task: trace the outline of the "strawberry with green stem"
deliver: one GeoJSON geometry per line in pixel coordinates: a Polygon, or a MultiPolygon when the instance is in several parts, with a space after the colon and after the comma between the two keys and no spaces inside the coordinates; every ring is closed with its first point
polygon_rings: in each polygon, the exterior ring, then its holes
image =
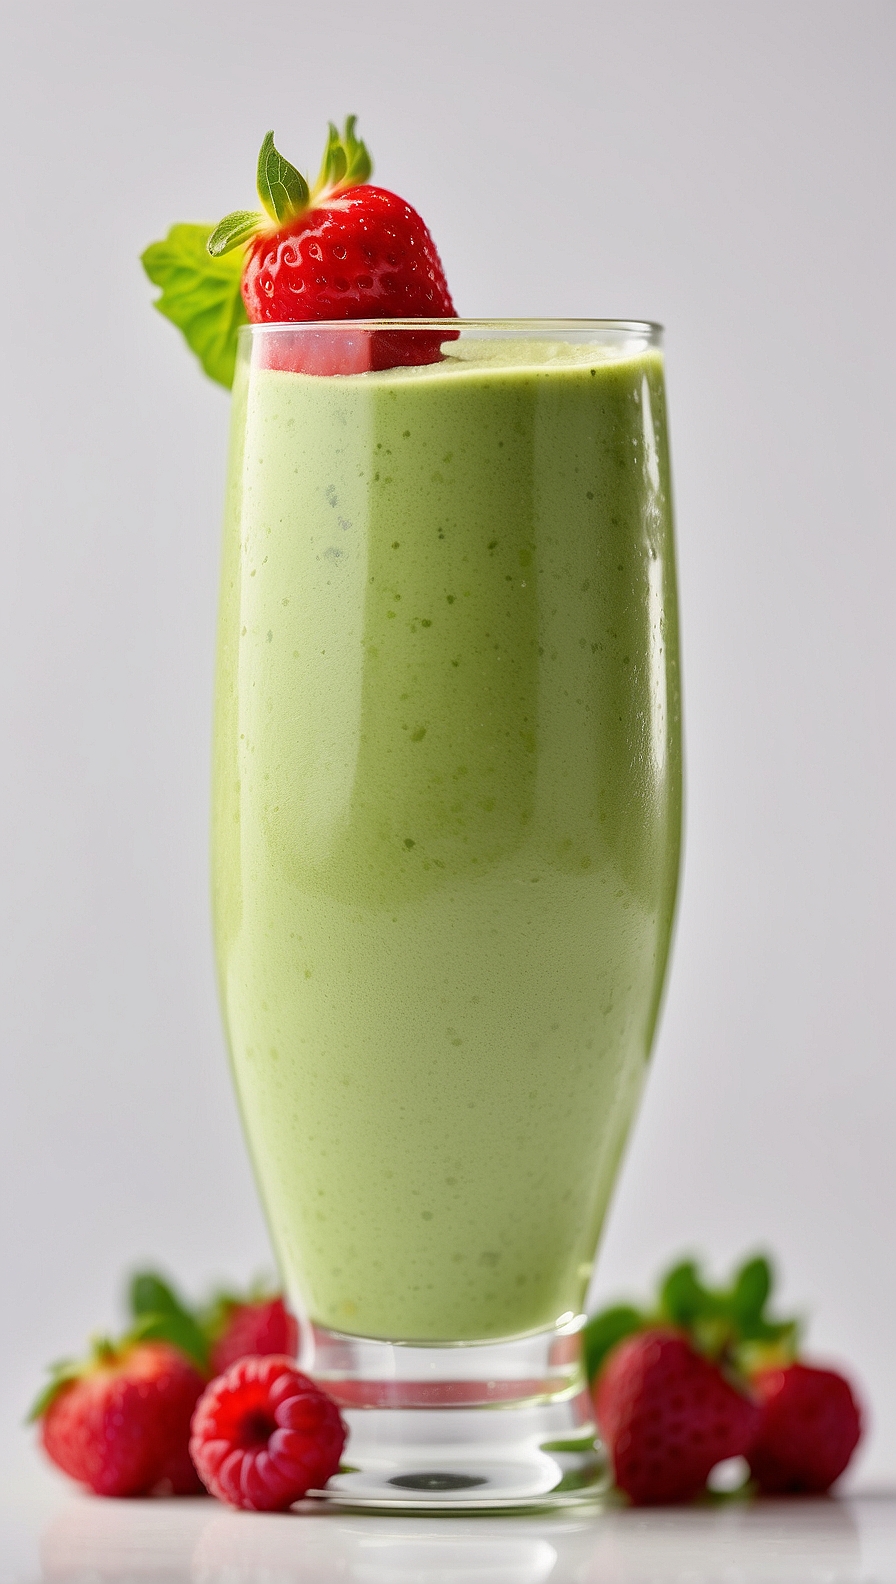
{"type": "MultiPolygon", "coordinates": [[[[331,124],[320,174],[314,187],[278,152],[271,133],[265,135],[256,170],[261,209],[235,211],[213,228],[174,226],[166,239],[147,248],[142,261],[149,278],[163,290],[155,306],[181,328],[209,376],[229,386],[233,378],[238,328],[245,322],[272,324],[366,319],[454,317],[454,308],[437,249],[421,217],[401,197],[369,183],[373,162],[355,131],[356,117],[349,117],[341,133],[331,124]]],[[[269,344],[269,366],[312,373],[351,372],[436,361],[450,332],[390,333],[384,330],[325,338],[308,334],[275,337],[269,344]]]]}
{"type": "Polygon", "coordinates": [[[654,1505],[691,1500],[702,1492],[715,1465],[746,1452],[757,1432],[760,1414],[751,1397],[677,1331],[655,1326],[626,1337],[609,1354],[595,1388],[595,1407],[598,1424],[613,1465],[615,1484],[636,1505],[654,1505]]]}
{"type": "Polygon", "coordinates": [[[271,1291],[265,1284],[258,1284],[246,1294],[223,1292],[217,1294],[200,1316],[204,1332],[210,1343],[211,1373],[217,1377],[242,1358],[278,1355],[294,1358],[298,1349],[299,1332],[296,1319],[286,1306],[282,1294],[271,1291]]]}
{"type": "Polygon", "coordinates": [[[207,1376],[217,1376],[239,1359],[248,1356],[280,1355],[295,1356],[298,1345],[298,1325],[280,1293],[264,1280],[256,1282],[246,1291],[219,1290],[202,1306],[193,1310],[169,1282],[156,1271],[146,1270],[135,1273],[129,1283],[128,1302],[131,1314],[145,1335],[166,1339],[186,1352],[207,1376]]]}
{"type": "Polygon", "coordinates": [[[585,1356],[599,1424],[613,1462],[616,1482],[636,1504],[687,1499],[701,1491],[716,1461],[739,1454],[748,1461],[753,1488],[767,1494],[826,1491],[846,1467],[861,1436],[861,1412],[848,1382],[838,1373],[798,1361],[798,1322],[773,1318],[766,1312],[772,1288],[772,1267],[764,1256],[754,1256],[742,1265],[727,1288],[708,1287],[693,1260],[678,1263],[661,1279],[656,1304],[647,1311],[619,1304],[591,1318],[585,1332],[585,1356]]]}
{"type": "Polygon", "coordinates": [[[34,1405],[29,1418],[39,1422],[42,1445],[50,1459],[69,1476],[101,1495],[125,1497],[159,1494],[198,1494],[203,1488],[189,1454],[190,1419],[206,1382],[193,1362],[169,1342],[143,1338],[139,1328],[117,1342],[97,1339],[88,1358],[79,1362],[67,1361],[52,1368],[51,1380],[34,1405]]]}
{"type": "Polygon", "coordinates": [[[799,1327],[797,1319],[776,1320],[767,1314],[773,1283],[772,1266],[764,1255],[754,1255],[741,1264],[728,1287],[712,1288],[705,1283],[694,1260],[682,1261],[671,1267],[660,1281],[655,1305],[643,1310],[627,1304],[611,1307],[590,1318],[583,1337],[588,1378],[594,1381],[611,1349],[627,1336],[650,1327],[673,1327],[685,1333],[700,1352],[744,1377],[761,1367],[788,1361],[796,1355],[799,1327]]]}

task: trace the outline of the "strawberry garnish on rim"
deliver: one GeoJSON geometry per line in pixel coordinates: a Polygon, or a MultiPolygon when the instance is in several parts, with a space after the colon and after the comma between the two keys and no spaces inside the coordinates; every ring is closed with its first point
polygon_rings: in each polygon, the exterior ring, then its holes
{"type": "Polygon", "coordinates": [[[233,211],[206,235],[207,264],[199,257],[199,227],[174,227],[165,242],[152,245],[142,257],[148,275],[164,289],[156,306],[181,327],[211,376],[229,385],[232,381],[237,329],[241,323],[309,327],[262,338],[254,356],[265,367],[319,374],[346,373],[439,361],[442,343],[456,337],[457,331],[365,329],[343,334],[309,328],[322,321],[454,318],[455,311],[435,242],[421,217],[403,198],[368,181],[373,167],[367,147],[355,134],[356,118],[351,116],[341,132],[331,122],[321,170],[313,188],[275,146],[272,132],[265,136],[258,159],[257,186],[261,209],[233,211]]]}

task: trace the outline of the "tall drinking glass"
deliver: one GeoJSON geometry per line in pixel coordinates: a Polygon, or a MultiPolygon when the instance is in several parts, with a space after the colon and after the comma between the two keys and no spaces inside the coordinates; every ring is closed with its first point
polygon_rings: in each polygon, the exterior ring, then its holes
{"type": "Polygon", "coordinates": [[[408,321],[259,326],[243,330],[235,389],[218,651],[213,858],[216,938],[222,1000],[246,1134],[284,1281],[303,1318],[303,1360],[341,1405],[350,1426],[347,1463],[325,1496],[357,1506],[492,1507],[578,1499],[601,1478],[580,1358],[581,1313],[602,1221],[649,1058],[668,956],[678,872],[681,802],[678,637],[663,364],[658,327],[628,321],[408,321]]]}

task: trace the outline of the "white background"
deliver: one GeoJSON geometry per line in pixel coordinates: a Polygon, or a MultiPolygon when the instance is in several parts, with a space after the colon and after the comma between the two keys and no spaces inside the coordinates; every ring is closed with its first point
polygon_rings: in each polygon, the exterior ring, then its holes
{"type": "Polygon", "coordinates": [[[687,851],[674,967],[653,1073],[602,1249],[597,1297],[642,1291],[666,1258],[692,1248],[721,1275],[746,1248],[772,1246],[784,1270],[783,1298],[811,1316],[814,1351],[852,1363],[874,1415],[858,1478],[896,1479],[894,1040],[894,745],[893,4],[602,1],[399,3],[18,3],[4,2],[1,23],[3,555],[0,561],[2,1157],[0,1442],[23,1457],[18,1420],[47,1360],[80,1347],[89,1331],[115,1323],[122,1273],[137,1260],[158,1260],[195,1292],[216,1274],[242,1279],[270,1262],[230,1089],[215,1001],[208,923],[206,841],[212,651],[227,405],[152,307],[136,255],[176,219],[209,220],[252,202],[256,149],[269,125],[294,163],[316,170],[327,120],[357,111],[381,180],[421,208],[438,242],[460,313],[652,316],[666,323],[681,570],[688,772],[687,851]]]}

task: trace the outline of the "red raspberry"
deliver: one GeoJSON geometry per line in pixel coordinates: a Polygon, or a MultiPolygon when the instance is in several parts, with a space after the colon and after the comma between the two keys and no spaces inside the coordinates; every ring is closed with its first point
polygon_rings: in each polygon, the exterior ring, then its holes
{"type": "Polygon", "coordinates": [[[619,1343],[609,1355],[595,1387],[595,1404],[598,1423],[613,1464],[616,1485],[638,1506],[688,1501],[701,1492],[713,1467],[723,1460],[746,1453],[756,1433],[760,1414],[755,1404],[734,1388],[715,1365],[692,1348],[683,1333],[657,1328],[642,1331],[619,1343]]]}
{"type": "Polygon", "coordinates": [[[160,1341],[125,1342],[117,1346],[102,1342],[80,1373],[61,1381],[38,1406],[42,1441],[49,1458],[66,1473],[100,1495],[127,1497],[152,1493],[195,1494],[202,1488],[189,1457],[188,1443],[191,1415],[205,1384],[200,1374],[175,1347],[160,1341]]]}
{"type": "Polygon", "coordinates": [[[837,1372],[795,1363],[783,1368],[766,1370],[754,1376],[753,1385],[761,1402],[761,1420],[758,1434],[747,1456],[753,1476],[763,1494],[825,1493],[846,1468],[862,1432],[861,1413],[848,1382],[837,1372]]]}
{"type": "Polygon", "coordinates": [[[312,1489],[321,1489],[338,1469],[347,1431],[335,1403],[284,1356],[245,1357],[207,1387],[196,1408],[191,1426],[190,1453],[204,1483],[214,1496],[237,1507],[270,1511],[284,1510],[312,1489]]]}
{"type": "Polygon", "coordinates": [[[285,1355],[294,1358],[298,1347],[298,1326],[294,1317],[286,1308],[282,1298],[278,1296],[269,1300],[234,1302],[225,1309],[222,1331],[211,1349],[211,1373],[215,1376],[223,1374],[232,1364],[247,1356],[285,1355]]]}

